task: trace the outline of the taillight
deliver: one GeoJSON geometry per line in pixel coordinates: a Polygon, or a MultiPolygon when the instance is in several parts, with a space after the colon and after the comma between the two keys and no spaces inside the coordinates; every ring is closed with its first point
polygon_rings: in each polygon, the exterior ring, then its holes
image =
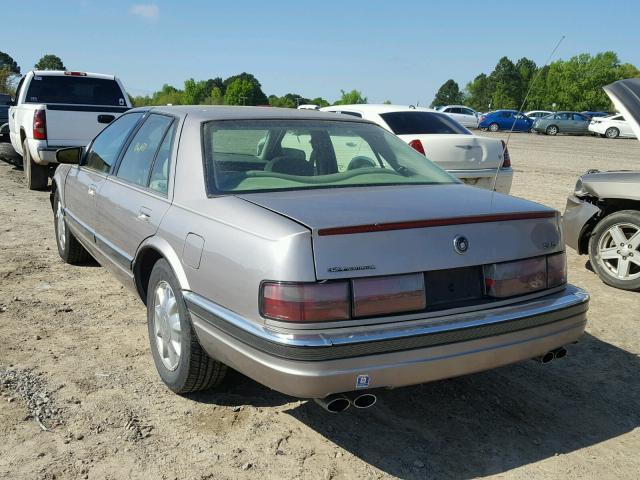
{"type": "Polygon", "coordinates": [[[547,287],[547,268],[545,256],[525,260],[488,265],[484,266],[485,284],[487,294],[492,297],[501,298],[524,294],[541,290],[547,287]]]}
{"type": "Polygon", "coordinates": [[[481,122],[483,122],[486,118],[485,116],[481,116],[479,120],[481,122]]]}
{"type": "Polygon", "coordinates": [[[350,300],[349,283],[345,281],[341,282],[313,283],[288,284],[282,283],[264,283],[262,289],[262,313],[265,317],[288,322],[320,322],[350,319],[350,300]]]}
{"type": "Polygon", "coordinates": [[[552,288],[567,283],[567,269],[566,254],[564,251],[557,254],[547,256],[547,270],[548,288],[552,288]]]}
{"type": "Polygon", "coordinates": [[[511,167],[511,162],[509,153],[508,148],[504,140],[501,140],[503,151],[503,159],[502,168],[506,168],[511,167]]]}
{"type": "Polygon", "coordinates": [[[507,262],[484,266],[485,285],[487,295],[497,298],[502,298],[525,294],[566,284],[566,256],[564,251],[560,253],[511,262],[507,262]]]}
{"type": "Polygon", "coordinates": [[[362,278],[353,280],[353,308],[354,316],[361,317],[420,310],[426,308],[424,274],[416,274],[382,277],[362,278]]]}
{"type": "Polygon", "coordinates": [[[409,142],[409,146],[410,146],[420,153],[426,156],[425,150],[423,146],[423,145],[419,139],[415,139],[409,142]]]}
{"type": "Polygon", "coordinates": [[[44,109],[34,110],[33,127],[33,138],[37,140],[47,140],[46,129],[46,113],[44,109]]]}

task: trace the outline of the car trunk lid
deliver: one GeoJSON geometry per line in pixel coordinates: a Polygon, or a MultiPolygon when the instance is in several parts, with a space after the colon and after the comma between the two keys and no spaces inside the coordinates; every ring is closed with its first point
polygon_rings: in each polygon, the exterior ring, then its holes
{"type": "Polygon", "coordinates": [[[425,150],[426,157],[434,162],[444,169],[449,171],[487,169],[496,169],[502,164],[502,146],[500,140],[484,138],[473,135],[443,134],[427,134],[425,135],[398,135],[401,139],[408,143],[414,140],[420,140],[425,150]]]}
{"type": "Polygon", "coordinates": [[[495,194],[492,202],[491,192],[456,184],[452,185],[349,188],[248,194],[238,195],[243,199],[285,216],[311,229],[317,280],[384,275],[468,267],[541,255],[562,249],[562,238],[555,212],[544,206],[505,195],[495,194]],[[468,243],[468,251],[460,252],[454,248],[455,238],[464,237],[468,243]]]}
{"type": "Polygon", "coordinates": [[[604,90],[611,99],[616,107],[622,114],[631,127],[636,137],[640,140],[640,78],[630,78],[632,79],[620,80],[604,87],[604,90]]]}

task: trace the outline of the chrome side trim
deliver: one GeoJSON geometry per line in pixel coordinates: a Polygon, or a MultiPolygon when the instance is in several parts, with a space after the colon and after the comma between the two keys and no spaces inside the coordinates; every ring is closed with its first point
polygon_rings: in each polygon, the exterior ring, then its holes
{"type": "Polygon", "coordinates": [[[439,345],[503,334],[584,315],[588,307],[589,295],[584,291],[569,285],[563,292],[522,304],[459,315],[442,316],[436,323],[431,319],[427,324],[410,326],[394,324],[386,327],[378,325],[359,328],[335,328],[319,331],[276,331],[266,326],[254,323],[190,291],[183,291],[183,295],[192,314],[220,330],[252,346],[285,358],[312,360],[338,358],[439,345]],[[308,350],[324,350],[314,352],[308,350]]]}

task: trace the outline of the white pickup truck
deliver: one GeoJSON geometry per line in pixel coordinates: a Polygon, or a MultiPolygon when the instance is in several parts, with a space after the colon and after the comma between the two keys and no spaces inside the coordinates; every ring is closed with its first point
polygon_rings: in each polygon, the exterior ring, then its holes
{"type": "Polygon", "coordinates": [[[30,71],[21,80],[18,86],[15,100],[9,110],[9,121],[10,139],[14,149],[23,159],[23,167],[28,188],[32,190],[46,188],[49,177],[56,165],[55,154],[57,149],[76,146],[85,146],[106,126],[132,106],[120,81],[112,75],[70,71],[30,71]]]}

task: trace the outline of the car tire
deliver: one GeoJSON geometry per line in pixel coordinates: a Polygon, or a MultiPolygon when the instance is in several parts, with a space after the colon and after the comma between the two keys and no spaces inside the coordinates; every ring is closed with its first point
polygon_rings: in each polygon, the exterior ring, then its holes
{"type": "Polygon", "coordinates": [[[59,255],[65,263],[76,265],[85,263],[92,258],[87,251],[79,242],[67,226],[62,205],[58,191],[56,191],[54,197],[53,209],[54,213],[54,226],[56,242],[59,255]]]}
{"type": "Polygon", "coordinates": [[[495,133],[496,131],[497,133],[500,129],[498,124],[494,122],[495,123],[491,123],[488,127],[488,130],[495,133]]]}
{"type": "Polygon", "coordinates": [[[620,132],[619,132],[618,128],[614,127],[608,127],[605,132],[605,136],[610,139],[616,139],[619,135],[620,132]]]}
{"type": "Polygon", "coordinates": [[[149,279],[147,295],[147,315],[150,346],[156,368],[163,382],[175,393],[182,394],[204,390],[219,385],[224,378],[227,369],[226,365],[209,357],[200,345],[192,325],[179,283],[167,261],[161,258],[155,263],[149,279]]]}
{"type": "Polygon", "coordinates": [[[554,136],[558,134],[559,132],[559,130],[557,126],[555,125],[551,125],[546,128],[545,133],[548,135],[554,136]]]}
{"type": "Polygon", "coordinates": [[[28,190],[40,190],[44,189],[48,186],[49,170],[47,166],[43,166],[35,163],[31,157],[30,150],[29,150],[26,138],[23,143],[23,169],[28,190]]]}
{"type": "Polygon", "coordinates": [[[592,267],[604,283],[613,287],[626,290],[640,290],[640,211],[632,210],[624,210],[609,215],[600,221],[593,230],[589,242],[589,254],[592,267]],[[627,269],[621,271],[620,268],[627,269]]]}

